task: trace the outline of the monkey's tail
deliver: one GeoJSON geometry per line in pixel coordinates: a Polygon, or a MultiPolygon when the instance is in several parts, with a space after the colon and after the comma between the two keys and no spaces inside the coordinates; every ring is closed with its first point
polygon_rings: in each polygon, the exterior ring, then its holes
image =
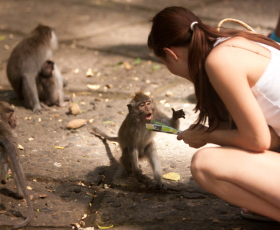
{"type": "Polygon", "coordinates": [[[31,221],[32,217],[32,213],[33,209],[29,194],[28,194],[25,182],[23,175],[23,173],[20,167],[19,162],[17,158],[17,155],[15,151],[15,147],[11,141],[7,138],[2,136],[0,136],[0,145],[4,147],[8,154],[9,153],[11,164],[13,165],[14,169],[14,173],[16,174],[18,182],[24,195],[28,205],[28,216],[26,219],[26,220],[19,224],[12,227],[13,230],[16,229],[24,227],[31,221]]]}
{"type": "Polygon", "coordinates": [[[109,136],[102,131],[96,127],[93,127],[92,132],[94,134],[96,134],[110,141],[114,142],[118,142],[118,137],[113,137],[109,136]]]}

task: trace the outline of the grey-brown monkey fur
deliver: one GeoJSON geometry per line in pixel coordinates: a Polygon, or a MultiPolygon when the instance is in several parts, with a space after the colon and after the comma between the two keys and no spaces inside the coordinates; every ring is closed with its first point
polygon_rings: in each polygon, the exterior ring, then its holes
{"type": "Polygon", "coordinates": [[[46,60],[50,58],[52,54],[52,50],[56,49],[58,44],[56,36],[54,32],[50,27],[46,26],[40,24],[24,39],[14,48],[8,60],[7,67],[7,75],[10,82],[19,99],[24,99],[25,106],[33,109],[33,112],[37,114],[41,113],[41,107],[39,99],[38,94],[36,83],[36,79],[42,67],[46,60]]]}
{"type": "Polygon", "coordinates": [[[138,92],[128,105],[129,111],[118,132],[118,137],[111,137],[107,135],[102,131],[94,126],[93,131],[108,140],[118,142],[122,151],[122,155],[120,161],[123,166],[129,174],[133,173],[139,182],[144,182],[144,178],[139,166],[139,159],[145,158],[148,160],[153,170],[155,187],[157,189],[161,189],[165,190],[166,186],[162,182],[162,176],[160,160],[159,160],[156,149],[156,145],[154,141],[155,132],[149,131],[146,128],[145,124],[151,122],[151,120],[146,120],[142,112],[139,108],[140,104],[146,101],[151,101],[151,111],[145,107],[147,114],[152,113],[152,119],[177,129],[179,128],[179,118],[184,117],[184,113],[183,110],[173,111],[172,119],[168,117],[159,110],[149,97],[140,92],[138,92]]]}
{"type": "Polygon", "coordinates": [[[9,107],[6,103],[0,102],[0,171],[1,169],[0,176],[0,181],[3,183],[7,183],[8,169],[10,168],[12,171],[12,175],[15,180],[15,182],[17,189],[17,196],[20,198],[25,197],[28,205],[28,216],[25,221],[15,226],[11,229],[16,229],[21,228],[27,225],[31,221],[32,217],[32,209],[33,211],[32,205],[26,186],[23,172],[19,163],[19,155],[17,145],[18,147],[17,141],[11,129],[16,127],[16,122],[12,115],[14,111],[9,107]]]}
{"type": "Polygon", "coordinates": [[[57,66],[53,61],[47,60],[43,65],[40,71],[36,80],[36,83],[40,102],[44,103],[40,103],[42,107],[54,105],[59,105],[57,106],[63,107],[67,106],[70,102],[65,102],[71,100],[65,96],[63,92],[64,79],[63,78],[57,66]]]}

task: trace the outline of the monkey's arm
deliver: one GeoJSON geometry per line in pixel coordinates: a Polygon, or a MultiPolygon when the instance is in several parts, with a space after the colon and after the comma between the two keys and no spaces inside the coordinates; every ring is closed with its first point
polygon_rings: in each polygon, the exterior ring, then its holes
{"type": "Polygon", "coordinates": [[[145,179],[141,171],[140,172],[139,163],[139,152],[137,148],[135,147],[131,147],[127,150],[129,151],[129,155],[132,169],[132,171],[135,176],[136,177],[137,181],[142,183],[146,180],[145,179]]]}
{"type": "Polygon", "coordinates": [[[41,113],[41,109],[36,83],[35,76],[37,76],[37,73],[35,73],[29,72],[31,73],[26,73],[23,77],[23,90],[22,90],[24,97],[25,105],[28,107],[32,107],[34,113],[36,114],[40,114],[41,113]]]}
{"type": "Polygon", "coordinates": [[[173,114],[171,118],[170,118],[160,111],[158,110],[154,119],[154,120],[158,121],[163,124],[165,124],[174,128],[179,129],[179,123],[180,125],[179,118],[185,118],[185,114],[183,110],[179,110],[175,111],[172,107],[173,114]]]}

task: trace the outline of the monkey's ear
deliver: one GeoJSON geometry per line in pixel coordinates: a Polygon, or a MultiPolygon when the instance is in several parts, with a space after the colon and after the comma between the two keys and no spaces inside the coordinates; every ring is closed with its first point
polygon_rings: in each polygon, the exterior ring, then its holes
{"type": "Polygon", "coordinates": [[[131,104],[127,104],[127,106],[130,113],[132,109],[132,105],[131,104]]]}

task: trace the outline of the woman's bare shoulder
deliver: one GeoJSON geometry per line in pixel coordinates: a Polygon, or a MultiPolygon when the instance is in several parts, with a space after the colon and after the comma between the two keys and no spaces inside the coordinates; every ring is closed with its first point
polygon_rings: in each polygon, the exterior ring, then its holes
{"type": "Polygon", "coordinates": [[[237,65],[240,59],[241,62],[239,50],[240,51],[241,50],[232,49],[232,45],[237,46],[243,47],[247,47],[248,45],[252,44],[250,41],[242,37],[235,37],[227,40],[221,43],[211,50],[206,60],[205,65],[206,68],[216,67],[220,65],[226,66],[227,65],[232,65],[234,61],[235,66],[236,65],[237,65]]]}

